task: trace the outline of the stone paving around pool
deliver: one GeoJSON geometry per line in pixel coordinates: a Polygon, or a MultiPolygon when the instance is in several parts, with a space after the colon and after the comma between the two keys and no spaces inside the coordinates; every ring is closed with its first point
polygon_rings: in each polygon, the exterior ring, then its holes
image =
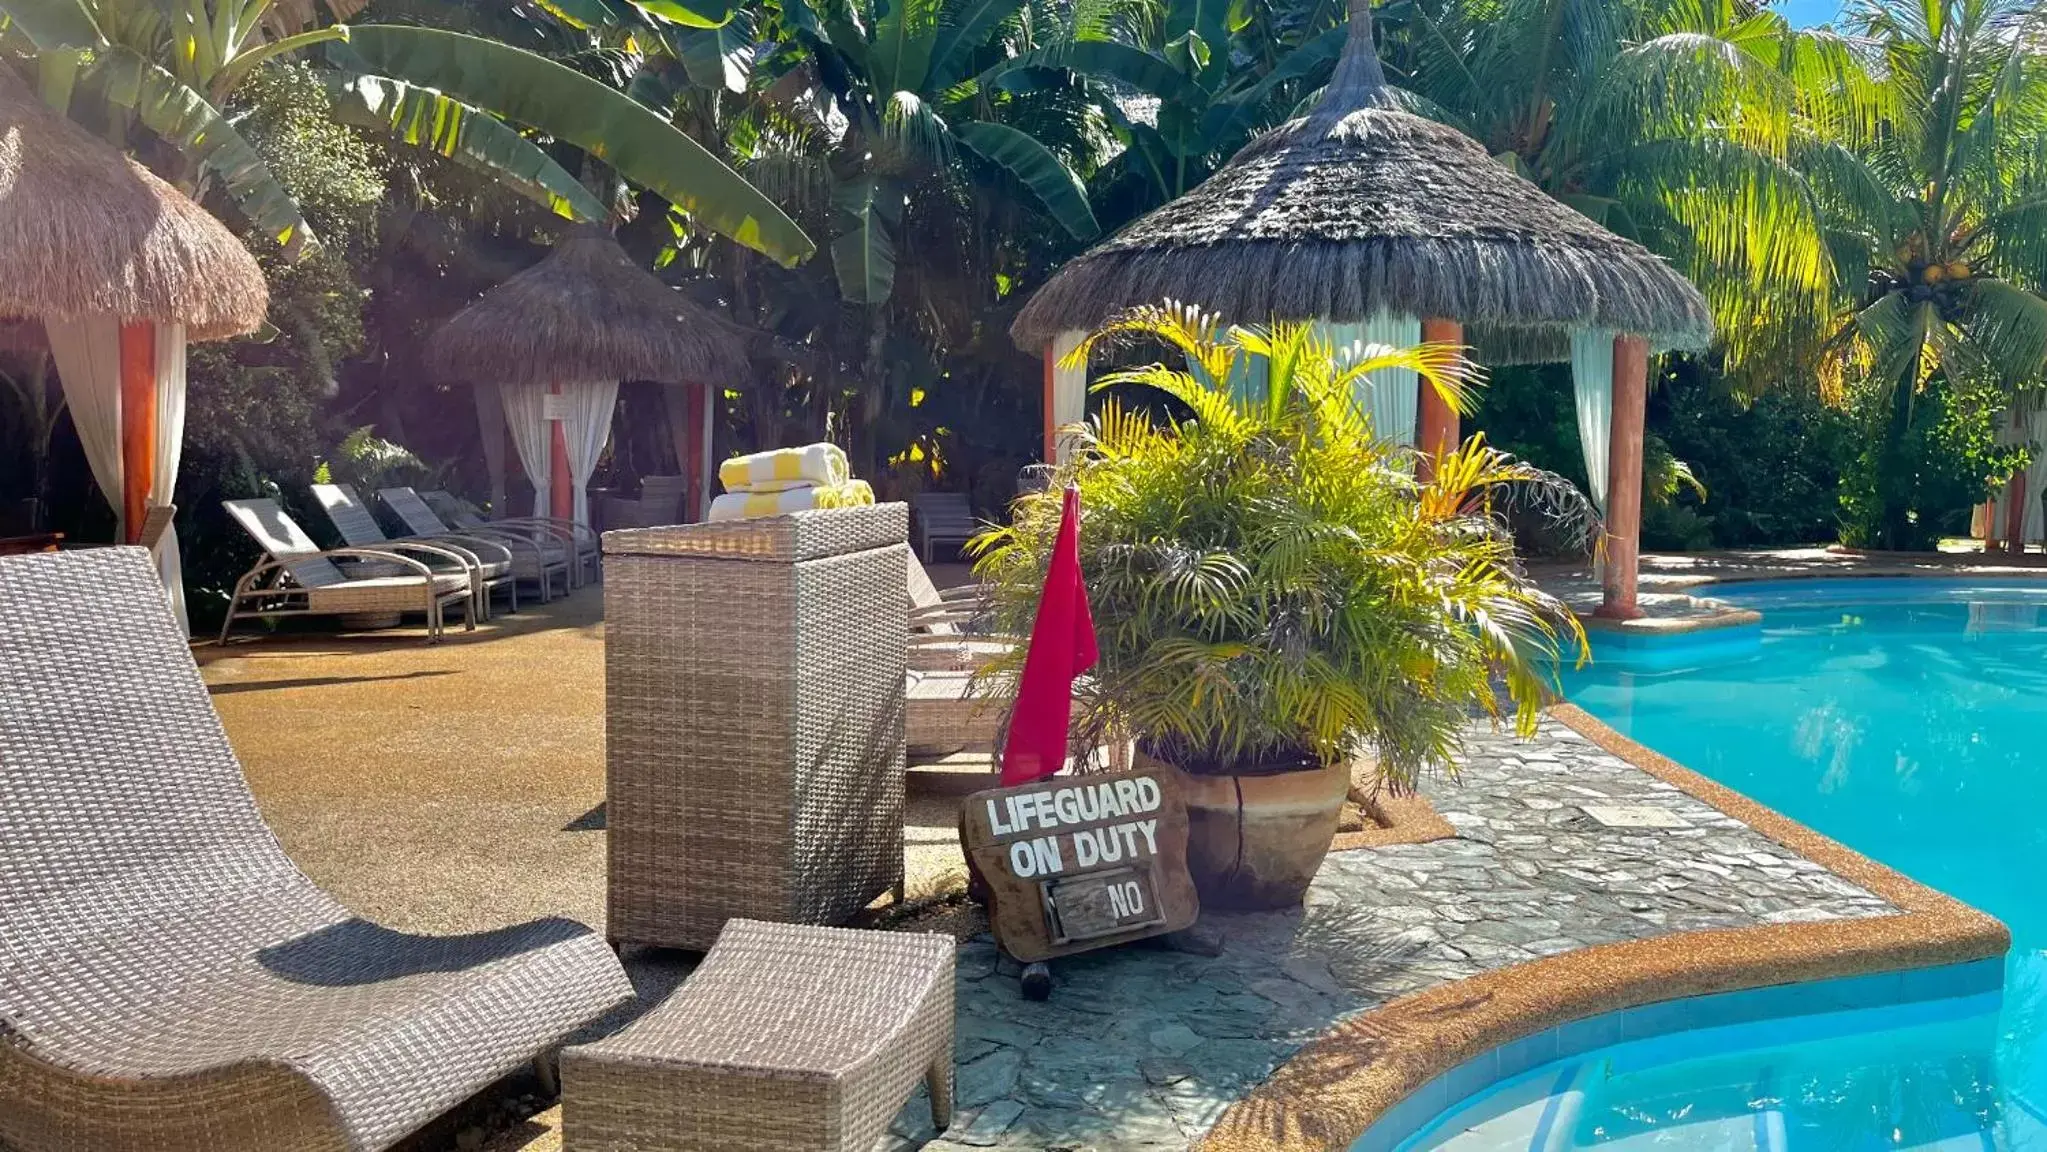
{"type": "Polygon", "coordinates": [[[1424,789],[1460,835],[1452,840],[1332,854],[1299,912],[1205,916],[1228,940],[1223,956],[1209,957],[1130,947],[1056,963],[1057,986],[1048,1004],[1021,1000],[1015,970],[984,937],[962,945],[958,957],[959,1114],[947,1134],[935,1135],[920,1091],[876,1152],[998,1147],[1072,1151],[1187,1148],[1288,1056],[1344,1017],[1439,983],[1585,946],[1696,930],[1889,914],[1890,905],[1548,719],[1533,742],[1481,731],[1457,781],[1435,781],[1424,789]]]}

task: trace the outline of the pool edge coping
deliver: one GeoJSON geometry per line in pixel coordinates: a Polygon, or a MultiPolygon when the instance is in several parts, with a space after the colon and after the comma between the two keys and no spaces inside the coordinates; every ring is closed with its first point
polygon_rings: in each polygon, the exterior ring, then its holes
{"type": "Polygon", "coordinates": [[[1545,712],[1602,749],[1891,903],[1895,914],[1840,920],[1772,924],[1672,934],[1575,950],[1433,986],[1346,1019],[1293,1054],[1250,1094],[1232,1104],[1194,1147],[1209,1152],[1344,1152],[1391,1108],[1465,1062],[1546,1029],[1629,1008],[1705,995],[1970,962],[2004,955],[2010,934],[2000,921],[1881,864],[1624,736],[1574,705],[1558,702],[1545,712]]]}

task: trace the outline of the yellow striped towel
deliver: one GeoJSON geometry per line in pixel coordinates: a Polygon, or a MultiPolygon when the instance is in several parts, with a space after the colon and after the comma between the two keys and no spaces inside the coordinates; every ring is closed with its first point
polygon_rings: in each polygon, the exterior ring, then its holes
{"type": "Polygon", "coordinates": [[[719,480],[728,493],[783,491],[812,485],[825,486],[845,483],[851,476],[847,460],[840,447],[829,443],[817,443],[806,446],[765,451],[726,459],[719,467],[719,480]]]}
{"type": "Polygon", "coordinates": [[[803,510],[871,505],[875,502],[872,489],[865,480],[852,480],[839,485],[802,487],[770,492],[729,492],[713,499],[707,519],[715,521],[767,517],[803,510]]]}

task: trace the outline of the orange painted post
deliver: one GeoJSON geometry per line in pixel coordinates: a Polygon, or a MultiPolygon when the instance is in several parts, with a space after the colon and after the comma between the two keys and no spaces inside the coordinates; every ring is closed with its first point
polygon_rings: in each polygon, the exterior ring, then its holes
{"type": "Polygon", "coordinates": [[[1984,502],[1980,507],[1981,521],[1983,528],[1983,552],[1988,553],[1996,553],[2000,546],[1996,521],[1997,503],[1993,500],[1984,502]]]}
{"type": "Polygon", "coordinates": [[[1641,615],[1637,602],[1637,577],[1648,347],[1644,337],[1622,334],[1614,339],[1607,506],[1607,554],[1602,605],[1597,614],[1610,619],[1634,619],[1641,615]]]}
{"type": "Polygon", "coordinates": [[[121,445],[123,468],[123,491],[120,495],[125,543],[135,543],[139,538],[155,476],[157,423],[156,328],[152,321],[123,321],[119,331],[119,357],[121,412],[121,445]]]}
{"type": "Polygon", "coordinates": [[[1048,341],[1045,346],[1043,356],[1043,446],[1042,463],[1057,464],[1056,347],[1054,342],[1048,341]]]}
{"type": "Polygon", "coordinates": [[[2008,481],[2005,503],[2005,549],[2012,555],[2024,555],[2026,544],[2024,530],[2027,495],[2025,470],[2020,470],[2008,481]]]}
{"type": "MultiPolygon", "coordinates": [[[[1417,475],[1424,482],[1433,477],[1433,458],[1456,448],[1461,441],[1460,416],[1425,379],[1419,382],[1417,445],[1421,453],[1417,475]]],[[[1464,344],[1463,327],[1459,321],[1440,318],[1424,318],[1420,335],[1424,343],[1464,344]]]]}
{"type": "MultiPolygon", "coordinates": [[[[573,481],[569,464],[563,421],[550,421],[551,429],[550,465],[551,483],[549,516],[565,520],[573,518],[573,481]]],[[[563,394],[559,382],[550,385],[550,392],[557,396],[563,394]]]]}
{"type": "Polygon", "coordinates": [[[704,383],[690,383],[685,388],[685,402],[688,409],[686,458],[683,463],[688,479],[688,516],[693,520],[702,518],[707,506],[708,479],[706,472],[708,457],[706,442],[709,423],[709,391],[704,383]]]}

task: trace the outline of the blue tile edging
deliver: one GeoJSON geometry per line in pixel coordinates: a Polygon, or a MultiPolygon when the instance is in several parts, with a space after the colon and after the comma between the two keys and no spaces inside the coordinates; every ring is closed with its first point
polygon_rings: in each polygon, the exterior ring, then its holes
{"type": "Polygon", "coordinates": [[[1351,1146],[1350,1152],[1390,1152],[1446,1112],[1488,1088],[1556,1060],[1574,1057],[1617,1044],[1712,1028],[1831,1013],[1909,1005],[2002,991],[2006,962],[2000,955],[1961,963],[1734,991],[1646,1004],[1565,1023],[1496,1047],[1443,1073],[1381,1114],[1351,1146]]]}

